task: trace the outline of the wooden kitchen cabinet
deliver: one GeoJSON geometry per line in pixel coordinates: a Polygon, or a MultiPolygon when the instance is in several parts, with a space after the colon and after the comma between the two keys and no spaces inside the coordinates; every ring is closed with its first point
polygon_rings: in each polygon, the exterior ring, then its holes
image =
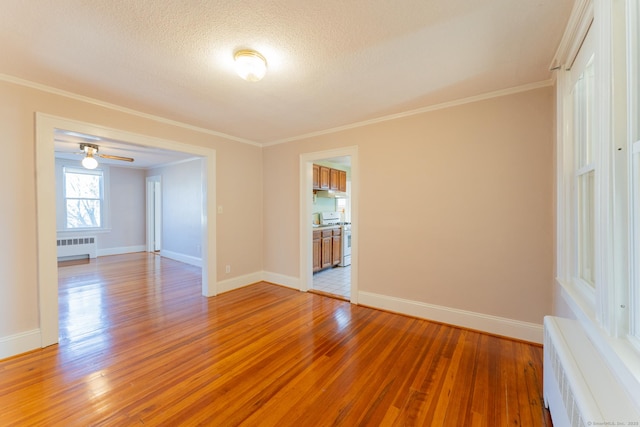
{"type": "Polygon", "coordinates": [[[313,189],[316,190],[320,188],[320,166],[315,164],[313,164],[313,189]]]}
{"type": "Polygon", "coordinates": [[[346,192],[347,190],[347,175],[346,171],[339,170],[339,186],[338,190],[342,192],[346,192]]]}
{"type": "Polygon", "coordinates": [[[313,272],[314,272],[337,265],[341,262],[342,240],[342,232],[341,228],[337,227],[335,228],[331,228],[313,231],[313,237],[312,241],[313,251],[313,272]]]}
{"type": "Polygon", "coordinates": [[[330,174],[331,168],[323,166],[319,166],[319,189],[324,190],[329,190],[330,188],[330,174]]]}
{"type": "Polygon", "coordinates": [[[341,230],[342,229],[338,228],[333,230],[332,239],[332,265],[337,265],[340,263],[341,259],[342,241],[341,230]]]}
{"type": "Polygon", "coordinates": [[[321,257],[322,253],[321,248],[321,231],[314,231],[313,234],[312,247],[313,245],[313,272],[319,271],[321,269],[322,261],[321,257]]]}
{"type": "Polygon", "coordinates": [[[331,190],[335,191],[346,192],[347,182],[347,175],[346,171],[331,168],[324,166],[313,164],[313,190],[331,190]]]}
{"type": "Polygon", "coordinates": [[[330,169],[330,190],[334,190],[335,191],[339,190],[340,185],[339,174],[340,171],[336,169],[330,169]]]}
{"type": "Polygon", "coordinates": [[[332,252],[333,250],[333,246],[332,229],[322,230],[321,249],[322,254],[321,265],[321,269],[333,266],[332,252]]]}

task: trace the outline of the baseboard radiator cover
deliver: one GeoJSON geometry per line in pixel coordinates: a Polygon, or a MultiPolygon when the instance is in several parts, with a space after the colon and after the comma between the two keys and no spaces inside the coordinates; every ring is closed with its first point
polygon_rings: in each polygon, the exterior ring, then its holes
{"type": "Polygon", "coordinates": [[[627,423],[640,421],[640,414],[633,404],[622,385],[615,377],[613,373],[578,321],[550,316],[544,318],[544,381],[543,390],[545,404],[550,411],[554,427],[578,427],[600,425],[628,425],[627,423]]]}
{"type": "Polygon", "coordinates": [[[97,240],[95,236],[84,236],[80,237],[57,238],[57,255],[58,259],[72,258],[75,257],[87,256],[90,258],[96,258],[97,250],[97,240]]]}

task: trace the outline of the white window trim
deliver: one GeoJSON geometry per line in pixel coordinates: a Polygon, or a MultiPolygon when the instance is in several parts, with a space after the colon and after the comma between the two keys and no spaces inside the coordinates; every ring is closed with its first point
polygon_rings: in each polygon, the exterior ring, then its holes
{"type": "MultiPolygon", "coordinates": [[[[640,124],[637,119],[640,106],[637,97],[631,104],[626,96],[631,77],[640,71],[639,58],[627,65],[625,60],[631,53],[625,49],[634,48],[637,56],[638,45],[627,47],[627,39],[637,42],[640,31],[638,22],[625,34],[630,23],[624,19],[635,11],[637,17],[638,0],[577,0],[574,6],[567,30],[551,67],[557,69],[557,174],[557,281],[561,297],[578,320],[636,404],[640,407],[640,339],[629,335],[629,320],[634,319],[629,309],[632,267],[632,249],[629,225],[631,190],[628,185],[631,168],[631,145],[640,138],[640,124]],[[571,106],[566,95],[572,86],[567,72],[571,67],[589,26],[595,33],[595,71],[597,118],[595,131],[597,138],[595,165],[598,175],[596,185],[596,288],[593,301],[587,292],[572,277],[575,248],[573,242],[576,233],[573,228],[574,190],[573,148],[571,144],[571,106]]],[[[640,304],[640,287],[636,286],[635,302],[640,304]]]]}
{"type": "MultiPolygon", "coordinates": [[[[640,153],[640,34],[640,2],[636,0],[626,0],[627,49],[626,54],[627,62],[627,103],[628,107],[627,136],[629,154],[626,159],[626,165],[630,183],[634,178],[634,172],[633,163],[634,157],[640,153]]],[[[640,225],[640,220],[634,223],[630,219],[629,223],[631,227],[627,235],[635,237],[630,238],[627,246],[629,263],[628,274],[629,279],[635,284],[630,287],[628,298],[630,311],[628,328],[629,332],[628,338],[638,351],[640,351],[640,268],[637,264],[640,250],[640,243],[636,239],[639,233],[637,229],[640,225]]],[[[633,186],[629,185],[626,192],[626,196],[628,201],[627,218],[632,219],[634,204],[633,186]]],[[[639,202],[634,206],[638,209],[639,202]]]]}

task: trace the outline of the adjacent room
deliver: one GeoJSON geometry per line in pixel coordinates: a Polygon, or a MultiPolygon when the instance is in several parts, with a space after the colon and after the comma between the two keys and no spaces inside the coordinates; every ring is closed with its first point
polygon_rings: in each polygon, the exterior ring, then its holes
{"type": "Polygon", "coordinates": [[[0,14],[0,125],[5,163],[0,172],[2,238],[0,242],[0,424],[5,425],[421,425],[528,426],[637,425],[640,420],[640,9],[639,0],[465,0],[224,2],[78,0],[50,3],[7,0],[0,14]]]}

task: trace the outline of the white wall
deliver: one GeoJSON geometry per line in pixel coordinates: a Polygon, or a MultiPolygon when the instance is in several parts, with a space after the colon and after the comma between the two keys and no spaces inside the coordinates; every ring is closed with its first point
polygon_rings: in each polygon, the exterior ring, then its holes
{"type": "Polygon", "coordinates": [[[201,216],[203,199],[202,194],[202,162],[199,158],[161,168],[155,168],[148,171],[146,176],[161,176],[162,199],[162,242],[161,255],[198,265],[201,258],[201,243],[202,239],[201,216]]]}
{"type": "Polygon", "coordinates": [[[145,242],[146,236],[145,221],[145,170],[139,169],[110,166],[110,222],[111,228],[110,232],[99,236],[98,243],[98,255],[144,251],[146,247],[145,242]]]}

